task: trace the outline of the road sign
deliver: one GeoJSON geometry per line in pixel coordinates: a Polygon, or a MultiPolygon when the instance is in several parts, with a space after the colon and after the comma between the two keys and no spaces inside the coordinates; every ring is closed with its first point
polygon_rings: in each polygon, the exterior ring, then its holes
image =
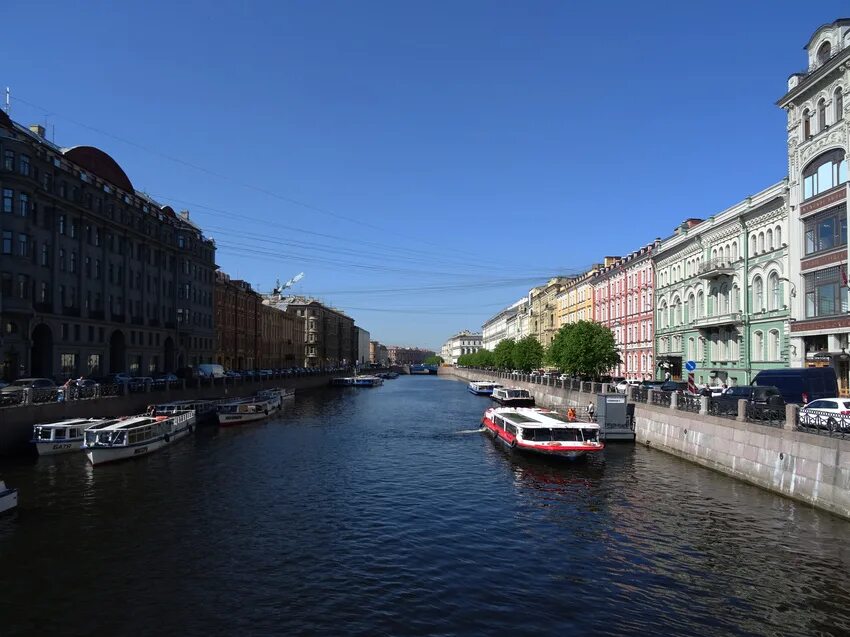
{"type": "Polygon", "coordinates": [[[693,372],[696,368],[697,366],[694,360],[688,360],[685,365],[686,370],[690,372],[693,372]]]}

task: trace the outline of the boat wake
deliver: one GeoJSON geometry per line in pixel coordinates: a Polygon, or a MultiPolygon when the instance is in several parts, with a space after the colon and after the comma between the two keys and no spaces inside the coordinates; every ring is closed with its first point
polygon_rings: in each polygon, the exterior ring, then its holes
{"type": "Polygon", "coordinates": [[[455,432],[457,434],[469,434],[480,433],[486,429],[482,425],[482,427],[476,429],[462,430],[455,432]]]}

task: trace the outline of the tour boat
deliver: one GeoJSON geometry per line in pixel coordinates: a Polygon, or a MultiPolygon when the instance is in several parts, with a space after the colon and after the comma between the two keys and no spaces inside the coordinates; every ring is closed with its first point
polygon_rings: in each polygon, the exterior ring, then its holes
{"type": "Polygon", "coordinates": [[[179,412],[190,410],[195,411],[195,424],[198,425],[216,421],[217,400],[180,400],[167,403],[154,405],[154,415],[170,415],[179,412]]]}
{"type": "Polygon", "coordinates": [[[383,379],[376,376],[368,375],[357,375],[359,376],[333,378],[331,384],[335,386],[375,387],[383,384],[383,379]]]}
{"type": "Polygon", "coordinates": [[[255,397],[239,399],[219,405],[218,410],[218,421],[220,425],[235,425],[264,419],[280,409],[282,405],[282,392],[287,390],[271,389],[258,391],[255,397]]]}
{"type": "Polygon", "coordinates": [[[495,389],[504,387],[501,384],[489,381],[471,381],[468,386],[468,391],[477,395],[491,395],[495,389]]]}
{"type": "Polygon", "coordinates": [[[50,423],[33,425],[33,437],[31,442],[34,443],[39,455],[52,455],[70,452],[79,451],[84,438],[84,431],[90,427],[108,421],[107,419],[88,419],[76,418],[50,423]]]}
{"type": "Polygon", "coordinates": [[[492,399],[504,407],[533,407],[535,404],[535,400],[528,390],[512,387],[513,388],[497,387],[492,392],[492,399]]]}
{"type": "Polygon", "coordinates": [[[0,480],[0,513],[6,512],[17,507],[18,501],[18,493],[17,489],[7,487],[4,481],[0,480]]]}
{"type": "Polygon", "coordinates": [[[162,415],[156,416],[142,415],[107,421],[90,427],[85,432],[85,439],[82,447],[92,465],[96,465],[152,453],[186,436],[194,430],[195,422],[195,411],[176,411],[171,415],[162,415]]]}
{"type": "Polygon", "coordinates": [[[605,445],[599,439],[599,425],[595,423],[572,420],[553,411],[536,408],[501,408],[490,408],[485,412],[482,422],[485,428],[493,434],[495,439],[512,449],[543,455],[574,459],[603,450],[605,445]]]}

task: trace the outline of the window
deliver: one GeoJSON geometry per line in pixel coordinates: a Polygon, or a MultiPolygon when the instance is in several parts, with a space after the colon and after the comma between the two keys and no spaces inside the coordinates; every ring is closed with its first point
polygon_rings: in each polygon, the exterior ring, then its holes
{"type": "Polygon", "coordinates": [[[15,163],[15,157],[14,152],[10,150],[6,150],[4,153],[4,160],[3,166],[4,170],[9,171],[13,171],[15,163]]]}
{"type": "Polygon", "coordinates": [[[9,214],[13,213],[14,207],[14,190],[5,188],[2,191],[2,211],[9,214]]]}
{"type": "Polygon", "coordinates": [[[831,44],[827,41],[822,44],[817,53],[817,61],[818,65],[823,65],[831,56],[831,44]]]}
{"type": "Polygon", "coordinates": [[[19,173],[24,176],[29,176],[31,171],[30,158],[28,155],[22,154],[19,157],[19,173]]]}
{"type": "Polygon", "coordinates": [[[846,204],[824,212],[806,220],[804,225],[805,239],[805,254],[808,255],[846,245],[847,241],[847,227],[846,204]]]}
{"type": "Polygon", "coordinates": [[[763,361],[763,333],[759,331],[754,332],[751,347],[751,359],[754,361],[763,361]]]}
{"type": "Polygon", "coordinates": [[[29,289],[30,289],[28,276],[19,274],[17,277],[17,285],[16,294],[18,298],[24,300],[29,298],[29,289]]]}
{"type": "Polygon", "coordinates": [[[843,95],[842,88],[838,87],[835,91],[833,97],[833,121],[838,122],[843,119],[843,95]]]}
{"type": "Polygon", "coordinates": [[[806,318],[825,316],[830,316],[847,312],[847,294],[842,291],[842,277],[839,267],[831,267],[804,276],[806,307],[806,318]]]}
{"type": "Polygon", "coordinates": [[[23,257],[29,257],[29,239],[28,235],[24,234],[18,234],[18,256],[23,257]]]}
{"type": "Polygon", "coordinates": [[[826,130],[827,126],[826,115],[826,103],[824,98],[818,101],[817,107],[818,119],[818,131],[820,132],[826,130]]]}
{"type": "Polygon", "coordinates": [[[90,375],[98,375],[100,372],[100,354],[90,354],[87,361],[88,373],[90,375]]]}
{"type": "Polygon", "coordinates": [[[774,238],[777,248],[783,247],[781,238],[782,234],[781,226],[776,226],[774,232],[774,238]]]}
{"type": "Polygon", "coordinates": [[[65,252],[63,248],[61,248],[60,247],[58,256],[59,260],[59,267],[60,271],[65,271],[66,266],[65,263],[65,252]]]}
{"type": "Polygon", "coordinates": [[[49,266],[49,245],[45,243],[42,244],[40,261],[41,266],[49,266]]]}
{"type": "Polygon", "coordinates": [[[823,154],[808,165],[803,172],[803,181],[804,199],[808,199],[847,181],[847,166],[844,149],[837,149],[823,154]]]}
{"type": "Polygon", "coordinates": [[[49,298],[50,293],[49,292],[49,286],[47,282],[41,282],[40,286],[39,297],[39,303],[48,303],[50,299],[49,298]]]}
{"type": "Polygon", "coordinates": [[[756,276],[753,282],[753,311],[760,311],[764,309],[763,286],[763,282],[760,276],[756,276]]]}
{"type": "Polygon", "coordinates": [[[768,333],[768,360],[773,361],[777,361],[780,359],[779,334],[778,330],[773,329],[768,333]]]}
{"type": "Polygon", "coordinates": [[[70,266],[69,271],[72,273],[76,273],[77,269],[77,256],[75,251],[70,251],[70,266]]]}
{"type": "Polygon", "coordinates": [[[809,110],[805,109],[802,116],[803,136],[804,140],[808,139],[812,136],[811,131],[811,114],[809,110]]]}
{"type": "Polygon", "coordinates": [[[58,230],[60,235],[64,235],[66,231],[66,217],[63,213],[58,216],[58,230]]]}
{"type": "Polygon", "coordinates": [[[772,272],[768,278],[769,302],[769,310],[778,310],[781,306],[781,289],[778,275],[776,272],[772,272]]]}
{"type": "Polygon", "coordinates": [[[11,255],[12,251],[13,233],[10,231],[3,230],[2,233],[2,254],[11,255]]]}
{"type": "Polygon", "coordinates": [[[76,365],[77,355],[72,353],[64,353],[60,355],[61,366],[63,374],[75,376],[76,374],[76,365]]]}

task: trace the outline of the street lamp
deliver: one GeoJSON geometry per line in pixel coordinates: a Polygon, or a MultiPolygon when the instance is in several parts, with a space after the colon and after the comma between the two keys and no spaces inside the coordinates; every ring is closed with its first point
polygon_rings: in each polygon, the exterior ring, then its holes
{"type": "Polygon", "coordinates": [[[785,277],[778,277],[777,281],[783,281],[789,283],[791,286],[790,295],[791,299],[796,297],[796,287],[795,283],[790,280],[789,278],[785,277]]]}

